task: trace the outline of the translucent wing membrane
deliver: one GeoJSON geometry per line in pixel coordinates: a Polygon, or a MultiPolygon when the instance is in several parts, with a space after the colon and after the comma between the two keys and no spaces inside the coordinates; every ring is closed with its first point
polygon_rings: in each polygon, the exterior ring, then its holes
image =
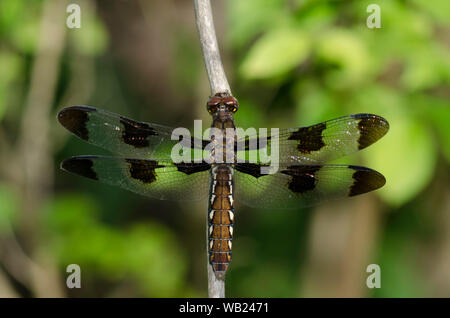
{"type": "Polygon", "coordinates": [[[121,187],[127,190],[140,194],[158,199],[171,200],[194,200],[203,199],[208,196],[209,176],[210,165],[206,163],[190,164],[176,164],[169,160],[146,160],[110,157],[98,156],[79,156],[67,159],[62,162],[61,168],[69,172],[112,185],[121,187]]]}
{"type": "MultiPolygon", "coordinates": [[[[239,159],[246,159],[262,150],[270,154],[274,151],[276,138],[279,142],[279,156],[271,159],[280,165],[275,174],[264,174],[261,168],[266,167],[259,156],[253,163],[246,161],[232,164],[235,171],[235,195],[236,199],[250,206],[264,208],[294,208],[311,205],[326,200],[362,194],[382,187],[385,183],[385,179],[380,173],[368,168],[349,165],[327,165],[323,163],[365,148],[384,136],[390,127],[384,118],[369,114],[354,114],[307,127],[282,129],[274,136],[268,136],[265,144],[258,144],[259,135],[255,134],[238,139],[235,149],[239,159]]],[[[172,149],[180,140],[171,140],[173,128],[165,126],[135,121],[103,110],[84,106],[74,106],[63,109],[58,115],[58,119],[63,126],[80,138],[124,157],[120,158],[99,156],[78,156],[66,160],[60,165],[64,170],[157,199],[184,200],[194,200],[208,197],[211,164],[205,162],[177,164],[170,160],[172,149]]],[[[188,148],[196,158],[199,150],[201,155],[209,141],[191,138],[182,142],[182,146],[188,148]]]]}
{"type": "Polygon", "coordinates": [[[385,183],[385,178],[377,171],[364,167],[348,165],[299,165],[281,166],[276,174],[261,175],[260,165],[242,163],[235,166],[236,199],[249,206],[261,208],[295,208],[309,206],[327,200],[359,195],[382,187],[385,183]]]}
{"type": "MultiPolygon", "coordinates": [[[[385,135],[389,128],[388,122],[383,118],[379,116],[370,114],[354,114],[307,127],[296,128],[280,129],[278,133],[272,136],[268,130],[267,149],[268,154],[272,153],[272,145],[274,138],[278,138],[279,142],[279,162],[286,163],[309,164],[319,163],[333,160],[365,148],[372,144],[385,135]]],[[[260,147],[253,147],[258,144],[254,138],[258,139],[259,135],[254,136],[248,136],[238,140],[237,149],[246,150],[245,157],[240,153],[239,158],[248,158],[252,151],[257,151],[260,147]]]]}
{"type": "MultiPolygon", "coordinates": [[[[119,115],[103,110],[86,106],[73,106],[65,108],[59,112],[58,117],[59,122],[67,129],[80,138],[92,144],[112,152],[128,157],[143,159],[155,158],[170,159],[171,151],[174,145],[180,142],[177,140],[171,140],[173,128],[167,126],[135,121],[119,115]]],[[[197,140],[193,137],[189,140],[183,141],[183,146],[189,148],[193,148],[197,145],[204,146],[210,141],[197,140]]]]}

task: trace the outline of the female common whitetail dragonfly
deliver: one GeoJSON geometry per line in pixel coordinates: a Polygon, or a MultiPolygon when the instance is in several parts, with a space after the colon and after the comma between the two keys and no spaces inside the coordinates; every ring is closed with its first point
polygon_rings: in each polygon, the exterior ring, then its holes
{"type": "MultiPolygon", "coordinates": [[[[313,204],[327,199],[359,195],[382,187],[386,183],[383,175],[369,168],[351,165],[332,165],[323,163],[365,148],[384,136],[390,127],[384,118],[370,114],[354,114],[307,127],[279,129],[277,134],[279,155],[277,172],[272,174],[260,173],[267,163],[236,160],[237,152],[232,154],[233,162],[221,161],[215,150],[209,151],[210,160],[176,163],[171,158],[171,148],[184,141],[172,139],[173,128],[155,124],[135,121],[103,110],[85,106],[73,106],[62,109],[58,115],[59,122],[67,129],[85,141],[120,155],[122,157],[92,156],[77,156],[64,160],[61,165],[62,169],[85,177],[121,187],[134,192],[158,199],[191,200],[209,197],[208,203],[209,239],[208,252],[210,262],[217,277],[223,279],[231,260],[235,198],[252,207],[275,208],[292,208],[313,204]]],[[[216,149],[224,148],[221,156],[229,155],[229,144],[235,145],[230,149],[250,152],[264,146],[267,151],[271,150],[272,136],[265,138],[265,146],[251,141],[261,137],[257,134],[240,138],[235,135],[227,138],[226,129],[236,130],[232,116],[238,109],[238,103],[235,98],[226,94],[216,94],[207,102],[207,110],[212,116],[212,127],[224,132],[225,139],[219,139],[214,135],[210,135],[210,140],[197,140],[193,137],[183,144],[185,148],[193,150],[199,145],[204,150],[206,144],[215,144],[216,149]]]]}

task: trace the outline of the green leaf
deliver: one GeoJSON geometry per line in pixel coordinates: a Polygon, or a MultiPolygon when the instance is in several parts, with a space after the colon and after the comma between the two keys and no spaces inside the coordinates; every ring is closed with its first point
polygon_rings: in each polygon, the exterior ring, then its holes
{"type": "Polygon", "coordinates": [[[127,234],[127,245],[124,256],[129,264],[130,270],[134,272],[137,277],[142,290],[149,296],[156,292],[162,296],[167,296],[176,295],[182,284],[186,270],[186,255],[176,243],[174,236],[166,227],[156,223],[148,222],[144,224],[135,225],[131,227],[127,234]]]}
{"type": "Polygon", "coordinates": [[[17,216],[18,211],[19,199],[16,193],[7,186],[6,184],[0,183],[0,235],[4,232],[9,230],[14,222],[17,216]]]}
{"type": "Polygon", "coordinates": [[[263,113],[260,106],[256,104],[250,99],[240,98],[239,103],[240,106],[238,111],[235,116],[237,122],[239,122],[239,127],[245,128],[252,127],[258,127],[258,125],[261,125],[264,119],[263,113]]]}
{"type": "Polygon", "coordinates": [[[96,56],[102,54],[106,49],[108,45],[108,35],[104,25],[100,20],[92,15],[88,10],[84,10],[82,14],[81,28],[77,29],[72,29],[68,30],[70,36],[72,36],[76,49],[80,52],[85,55],[92,56],[96,56]]]}
{"type": "Polygon", "coordinates": [[[321,32],[325,29],[330,28],[334,21],[335,17],[335,12],[333,8],[329,6],[325,5],[316,5],[312,4],[305,12],[305,7],[300,7],[298,14],[300,15],[297,20],[303,30],[314,33],[317,32],[321,32]]]}
{"type": "Polygon", "coordinates": [[[0,69],[2,73],[0,77],[0,122],[5,112],[9,101],[9,97],[13,94],[10,88],[14,81],[18,79],[22,73],[22,69],[23,65],[22,60],[18,55],[5,51],[0,52],[0,69]]]}
{"type": "Polygon", "coordinates": [[[318,60],[333,69],[327,73],[327,82],[330,87],[334,87],[351,86],[355,84],[359,84],[366,79],[371,69],[371,57],[362,39],[353,33],[346,30],[341,30],[337,29],[324,34],[318,39],[317,50],[318,60]]]}
{"type": "Polygon", "coordinates": [[[432,1],[426,0],[412,0],[411,2],[420,9],[418,10],[422,11],[422,10],[430,14],[434,21],[444,25],[450,26],[450,1],[446,0],[436,0],[432,1]]]}
{"type": "Polygon", "coordinates": [[[440,145],[440,148],[449,163],[450,161],[450,125],[448,124],[450,121],[450,100],[443,98],[438,98],[433,96],[422,94],[424,95],[417,95],[411,98],[411,103],[415,105],[419,110],[419,115],[429,119],[437,135],[438,141],[440,145]]]}
{"type": "Polygon", "coordinates": [[[6,85],[11,82],[18,78],[22,70],[22,61],[19,55],[6,51],[0,51],[0,70],[2,70],[0,80],[0,85],[6,85]]]}
{"type": "Polygon", "coordinates": [[[242,76],[248,79],[265,79],[281,75],[291,70],[303,62],[308,56],[310,49],[310,40],[306,34],[299,30],[286,28],[271,31],[263,35],[252,47],[242,63],[240,70],[242,76]]]}
{"type": "Polygon", "coordinates": [[[70,232],[79,228],[85,228],[95,226],[99,213],[99,208],[96,201],[87,195],[83,194],[72,193],[72,194],[59,195],[49,202],[46,207],[46,216],[45,220],[46,224],[46,228],[57,232],[69,234],[70,232]]]}
{"type": "Polygon", "coordinates": [[[258,34],[265,31],[273,28],[290,17],[285,13],[285,0],[230,0],[227,2],[228,6],[228,23],[231,27],[227,29],[228,36],[232,46],[237,47],[241,47],[258,34]]]}
{"type": "Polygon", "coordinates": [[[45,228],[49,230],[47,235],[50,239],[49,246],[57,256],[61,264],[77,263],[92,275],[111,282],[117,282],[125,279],[134,280],[143,296],[161,295],[166,296],[179,296],[186,269],[186,255],[179,247],[171,231],[164,226],[157,223],[148,222],[130,227],[125,230],[108,225],[102,222],[99,217],[99,207],[97,203],[92,197],[82,194],[68,194],[59,196],[49,203],[46,210],[47,215],[45,228]]]}
{"type": "Polygon", "coordinates": [[[417,90],[423,90],[432,88],[436,86],[441,85],[450,80],[450,53],[446,50],[441,49],[440,47],[430,43],[430,45],[419,47],[406,56],[405,57],[406,66],[401,78],[402,81],[405,87],[412,91],[417,90]]]}
{"type": "Polygon", "coordinates": [[[4,86],[0,86],[0,123],[5,113],[6,109],[6,104],[5,102],[6,98],[6,94],[4,86]]]}
{"type": "Polygon", "coordinates": [[[381,270],[381,288],[374,290],[375,297],[425,297],[429,295],[423,280],[424,276],[419,274],[420,270],[415,266],[414,255],[414,251],[411,247],[411,238],[406,240],[393,233],[388,233],[380,249],[379,263],[381,270]]]}
{"type": "Polygon", "coordinates": [[[21,0],[9,1],[4,0],[0,2],[0,32],[7,34],[12,31],[15,27],[19,26],[21,21],[17,18],[26,10],[25,5],[26,7],[25,1],[21,0]]]}
{"type": "Polygon", "coordinates": [[[24,52],[30,54],[34,54],[37,45],[37,41],[39,37],[39,25],[38,21],[31,19],[32,20],[27,20],[19,27],[12,32],[12,40],[17,47],[24,52]]]}
{"type": "Polygon", "coordinates": [[[294,92],[297,102],[297,119],[295,122],[297,126],[308,126],[315,123],[319,123],[330,119],[337,118],[344,115],[337,102],[335,96],[328,91],[323,89],[316,83],[312,81],[300,82],[297,86],[294,92]]]}
{"type": "Polygon", "coordinates": [[[386,177],[386,185],[377,192],[385,201],[394,206],[399,206],[407,202],[423,190],[428,185],[432,178],[436,163],[437,153],[433,138],[427,128],[421,121],[414,118],[409,118],[405,115],[400,117],[394,116],[387,118],[390,124],[390,129],[386,136],[370,149],[364,152],[365,160],[369,167],[376,169],[386,177]]]}

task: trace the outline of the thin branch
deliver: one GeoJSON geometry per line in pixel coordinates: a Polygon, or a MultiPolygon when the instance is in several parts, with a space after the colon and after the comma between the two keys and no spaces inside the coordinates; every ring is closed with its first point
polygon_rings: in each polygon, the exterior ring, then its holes
{"type": "Polygon", "coordinates": [[[211,88],[212,95],[219,93],[227,93],[231,94],[231,90],[228,83],[222,63],[216,37],[211,7],[210,0],[194,0],[195,17],[199,34],[200,42],[211,88]]]}
{"type": "MultiPolygon", "coordinates": [[[[210,0],[194,0],[195,17],[199,34],[200,42],[211,88],[211,95],[214,95],[218,93],[226,93],[231,94],[231,92],[225,73],[220,56],[220,52],[218,46],[214,26],[210,0]]],[[[208,279],[208,296],[211,298],[225,298],[225,281],[217,278],[208,259],[207,263],[208,279]]],[[[206,228],[208,233],[208,219],[206,217],[206,228]]],[[[208,249],[208,234],[206,232],[207,238],[207,251],[208,249]]]]}

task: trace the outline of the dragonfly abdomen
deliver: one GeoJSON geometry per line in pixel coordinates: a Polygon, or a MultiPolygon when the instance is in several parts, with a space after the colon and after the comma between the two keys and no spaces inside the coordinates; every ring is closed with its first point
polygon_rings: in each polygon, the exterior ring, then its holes
{"type": "Polygon", "coordinates": [[[212,168],[212,172],[211,193],[208,212],[209,228],[208,227],[209,239],[209,259],[214,271],[219,278],[223,278],[232,258],[232,243],[234,219],[233,196],[233,172],[232,168],[226,165],[218,165],[212,168]]]}

